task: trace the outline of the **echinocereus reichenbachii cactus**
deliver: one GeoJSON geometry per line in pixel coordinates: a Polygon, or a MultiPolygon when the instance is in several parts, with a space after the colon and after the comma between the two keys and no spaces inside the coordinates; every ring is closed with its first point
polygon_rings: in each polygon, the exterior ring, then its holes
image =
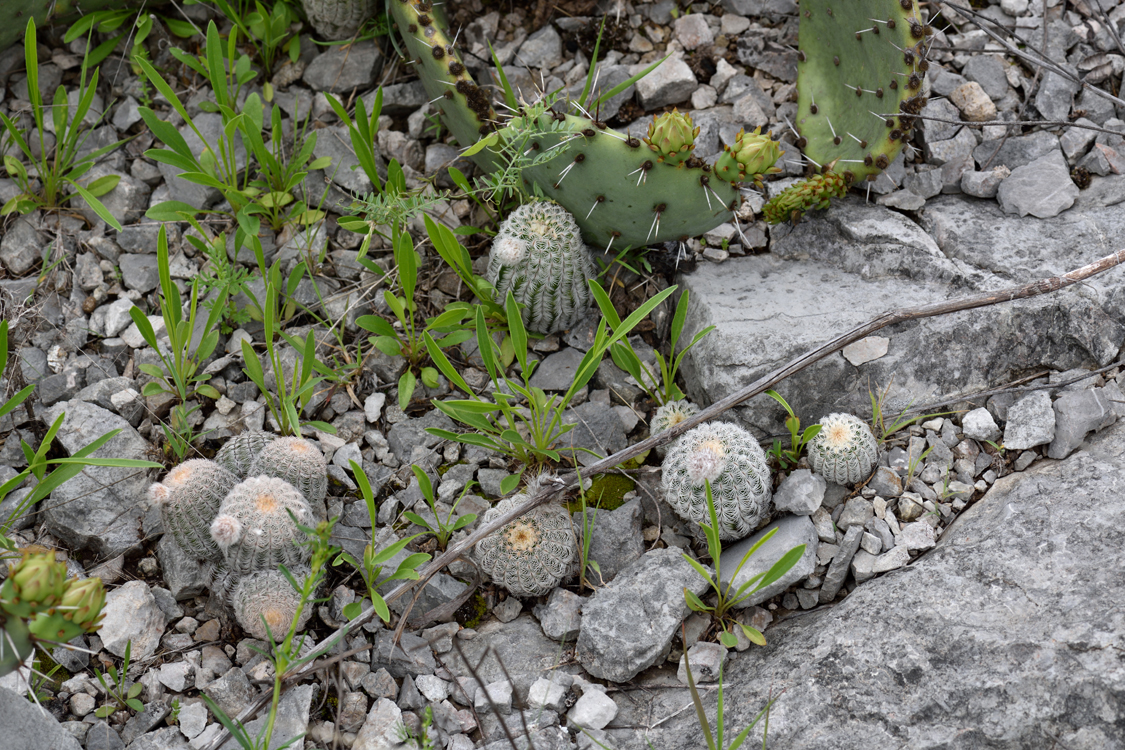
{"type": "Polygon", "coordinates": [[[695,147],[694,140],[700,132],[700,127],[694,126],[690,114],[681,114],[674,108],[672,112],[654,116],[654,120],[649,126],[647,135],[643,140],[656,155],[658,162],[674,166],[680,165],[688,159],[695,147]]]}
{"type": "Polygon", "coordinates": [[[856,416],[843,413],[832,413],[820,421],[822,429],[807,445],[809,464],[812,470],[829,481],[842,485],[856,483],[870,476],[877,457],[877,441],[868,426],[856,416]]]}
{"type": "Polygon", "coordinates": [[[301,0],[308,20],[320,35],[328,40],[336,40],[349,39],[355,36],[367,19],[373,16],[376,8],[375,0],[301,0]]]}
{"type": "MultiPolygon", "coordinates": [[[[275,642],[285,637],[300,604],[300,596],[283,573],[277,570],[264,570],[242,577],[235,586],[230,599],[236,618],[242,628],[255,638],[268,641],[271,635],[275,642]]],[[[297,623],[297,631],[303,629],[312,612],[312,606],[305,606],[297,623]]],[[[298,582],[308,575],[308,570],[294,569],[289,571],[298,582]]]]}
{"type": "Polygon", "coordinates": [[[251,465],[263,448],[275,439],[274,435],[261,430],[248,430],[231,438],[219,449],[214,458],[215,462],[238,477],[240,481],[247,478],[251,465]]]}
{"type": "Polygon", "coordinates": [[[325,520],[324,500],[327,492],[327,467],[323,454],[309,441],[296,437],[285,437],[275,439],[262,449],[248,471],[248,477],[262,476],[275,477],[284,480],[301,491],[319,520],[325,520]]]}
{"type": "MultiPolygon", "coordinates": [[[[517,596],[537,596],[545,594],[558,585],[567,574],[577,554],[577,546],[570,515],[561,505],[547,504],[534,509],[520,517],[478,542],[474,550],[474,558],[483,571],[495,582],[517,596]]],[[[496,506],[486,511],[482,520],[484,524],[527,501],[537,491],[538,483],[533,482],[525,492],[500,501],[496,506]]]]}
{"type": "Polygon", "coordinates": [[[765,453],[751,434],[736,425],[718,422],[701,425],[685,433],[669,448],[662,466],[665,499],[682,518],[699,523],[710,523],[706,499],[706,483],[710,482],[712,497],[719,523],[719,538],[726,540],[742,539],[769,520],[772,506],[771,480],[765,453]]]}
{"type": "MultiPolygon", "coordinates": [[[[654,436],[659,434],[673,426],[689,419],[699,413],[699,407],[685,399],[667,403],[657,408],[651,423],[650,434],[654,436]]],[[[661,445],[656,448],[657,455],[662,458],[666,455],[668,445],[661,445]]]]}
{"type": "Polygon", "coordinates": [[[587,281],[595,276],[594,267],[573,217],[558,204],[547,201],[538,201],[518,207],[502,224],[491,249],[487,271],[487,279],[495,288],[501,302],[511,290],[516,301],[524,306],[522,316],[527,329],[540,333],[550,333],[571,327],[582,318],[592,300],[587,281]]]}
{"type": "Polygon", "coordinates": [[[209,533],[210,526],[227,494],[239,481],[237,477],[215,462],[203,459],[191,459],[173,468],[165,477],[163,483],[152,484],[148,493],[152,502],[160,508],[164,528],[182,549],[198,559],[213,562],[222,561],[222,554],[209,533]]]}
{"type": "Polygon", "coordinates": [[[301,492],[284,480],[271,477],[252,477],[234,487],[226,497],[210,527],[211,536],[223,554],[223,567],[234,575],[245,575],[258,570],[274,569],[279,564],[291,566],[306,562],[310,556],[308,548],[300,544],[304,537],[296,524],[309,526],[314,522],[312,511],[301,492]]]}

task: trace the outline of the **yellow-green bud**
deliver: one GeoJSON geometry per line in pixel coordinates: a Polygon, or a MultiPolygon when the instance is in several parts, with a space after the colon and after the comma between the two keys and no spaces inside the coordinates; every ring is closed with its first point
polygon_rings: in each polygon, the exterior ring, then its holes
{"type": "Polygon", "coordinates": [[[688,159],[695,146],[694,140],[700,131],[700,127],[694,127],[690,114],[681,114],[674,108],[672,112],[662,114],[654,119],[649,125],[647,137],[643,139],[650,149],[658,154],[658,161],[672,165],[679,165],[688,159]]]}
{"type": "Polygon", "coordinates": [[[10,573],[10,578],[17,597],[23,602],[45,607],[50,607],[57,603],[65,591],[67,573],[65,564],[56,562],[52,552],[26,553],[21,561],[10,573]]]}
{"type": "Polygon", "coordinates": [[[80,580],[76,579],[72,580],[63,596],[58,609],[67,620],[91,630],[100,618],[102,608],[105,602],[105,592],[101,578],[94,577],[80,580]]]}
{"type": "Polygon", "coordinates": [[[750,134],[740,131],[733,146],[729,147],[724,146],[724,151],[716,162],[714,170],[717,175],[733,183],[751,180],[760,185],[762,175],[780,173],[781,169],[774,166],[782,154],[780,144],[773,140],[770,133],[762,135],[760,127],[750,134]]]}

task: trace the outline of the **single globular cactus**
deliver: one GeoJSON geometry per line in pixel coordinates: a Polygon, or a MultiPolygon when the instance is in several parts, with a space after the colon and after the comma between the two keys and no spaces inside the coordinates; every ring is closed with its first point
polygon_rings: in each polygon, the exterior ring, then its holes
{"type": "Polygon", "coordinates": [[[248,471],[248,477],[266,476],[281,479],[296,487],[303,495],[313,510],[318,521],[326,518],[324,503],[327,491],[327,465],[323,455],[311,442],[298,437],[284,437],[275,439],[262,449],[248,471]]]}
{"type": "Polygon", "coordinates": [[[247,430],[228,440],[216,454],[213,460],[228,471],[238,477],[240,481],[248,478],[250,468],[253,462],[264,448],[275,439],[276,435],[260,430],[247,430]]]}
{"type": "Polygon", "coordinates": [[[690,114],[681,114],[674,107],[672,112],[654,116],[653,122],[649,126],[647,136],[643,140],[657,156],[657,162],[678,167],[687,161],[695,147],[695,138],[699,135],[700,127],[694,126],[690,114]]]}
{"type": "Polygon", "coordinates": [[[242,576],[260,570],[272,569],[281,564],[293,566],[306,562],[309,558],[309,548],[300,543],[304,537],[297,524],[310,525],[313,521],[313,513],[303,495],[289,483],[281,479],[270,477],[253,477],[235,486],[226,497],[210,528],[210,534],[223,554],[223,568],[234,576],[242,576]]]}
{"type": "MultiPolygon", "coordinates": [[[[687,420],[699,413],[699,408],[688,400],[672,401],[658,407],[651,421],[650,434],[655,436],[680,423],[687,420]]],[[[657,456],[663,459],[668,449],[668,445],[660,445],[656,447],[657,456]]]]}
{"type": "Polygon", "coordinates": [[[149,487],[149,498],[160,509],[164,528],[184,551],[200,560],[219,562],[223,555],[209,533],[210,526],[227,494],[240,480],[217,463],[203,459],[191,459],[177,466],[166,475],[163,483],[155,483],[149,487]]]}
{"type": "MultiPolygon", "coordinates": [[[[229,598],[237,620],[241,627],[256,639],[280,641],[286,636],[301,603],[301,597],[284,574],[277,570],[262,570],[240,578],[229,598]]],[[[312,612],[312,606],[304,606],[296,625],[298,632],[304,628],[312,612]]],[[[307,570],[297,568],[289,571],[296,581],[300,581],[308,574],[307,570]]]]}
{"type": "Polygon", "coordinates": [[[502,224],[491,249],[486,277],[495,289],[501,302],[511,290],[516,301],[522,305],[521,314],[527,329],[544,334],[571,328],[583,317],[592,300],[587,281],[596,275],[588,250],[579,235],[579,229],[572,216],[558,204],[547,201],[538,201],[518,207],[502,224]]]}
{"type": "Polygon", "coordinates": [[[783,154],[778,141],[773,140],[771,132],[762,136],[760,126],[752,133],[746,133],[740,129],[733,146],[723,145],[723,149],[714,166],[714,173],[726,181],[733,183],[740,183],[748,180],[754,182],[759,188],[763,187],[762,179],[764,175],[781,173],[781,169],[774,166],[783,154]]]}
{"type": "Polygon", "coordinates": [[[713,501],[719,524],[719,537],[724,540],[741,539],[754,531],[768,520],[772,511],[771,479],[765,453],[752,435],[736,425],[712,421],[685,432],[669,449],[662,465],[665,499],[682,518],[699,523],[710,523],[706,499],[706,482],[710,483],[713,501]]]}
{"type": "Polygon", "coordinates": [[[806,445],[810,469],[830,481],[840,485],[858,483],[871,475],[878,454],[877,441],[867,424],[853,415],[834,412],[821,420],[821,431],[806,445]]]}
{"type": "Polygon", "coordinates": [[[301,0],[306,16],[319,35],[328,40],[341,40],[353,38],[367,20],[374,15],[376,5],[374,0],[301,0]]]}
{"type": "Polygon", "coordinates": [[[842,175],[827,169],[824,173],[816,175],[788,187],[763,206],[763,216],[769,224],[776,224],[791,220],[795,224],[806,211],[814,209],[824,209],[828,207],[832,197],[841,198],[847,193],[848,185],[842,175]]]}
{"type": "MultiPolygon", "coordinates": [[[[483,571],[495,582],[517,596],[538,596],[546,594],[559,584],[568,573],[578,551],[570,515],[564,507],[553,503],[537,507],[478,542],[474,550],[474,558],[483,571]]],[[[486,524],[506,512],[524,503],[538,490],[540,483],[534,480],[524,492],[502,500],[483,515],[482,523],[486,524]]]]}

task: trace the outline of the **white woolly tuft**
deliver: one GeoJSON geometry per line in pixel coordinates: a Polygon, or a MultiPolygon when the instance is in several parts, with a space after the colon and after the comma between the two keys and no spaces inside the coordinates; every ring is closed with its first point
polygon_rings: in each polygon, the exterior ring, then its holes
{"type": "Polygon", "coordinates": [[[492,249],[492,256],[495,260],[504,265],[514,265],[524,258],[527,250],[527,243],[519,238],[506,235],[502,235],[493,242],[492,249]]]}
{"type": "Polygon", "coordinates": [[[713,483],[723,472],[726,466],[726,456],[719,446],[711,445],[705,442],[689,455],[687,461],[687,470],[692,483],[697,486],[703,485],[705,481],[713,483]]]}
{"type": "Polygon", "coordinates": [[[212,523],[210,530],[212,538],[222,547],[228,547],[238,541],[242,533],[242,525],[237,518],[230,515],[218,515],[212,523]]]}
{"type": "Polygon", "coordinates": [[[148,490],[148,496],[152,505],[159,507],[169,500],[171,494],[169,488],[160,483],[153,483],[148,490]]]}

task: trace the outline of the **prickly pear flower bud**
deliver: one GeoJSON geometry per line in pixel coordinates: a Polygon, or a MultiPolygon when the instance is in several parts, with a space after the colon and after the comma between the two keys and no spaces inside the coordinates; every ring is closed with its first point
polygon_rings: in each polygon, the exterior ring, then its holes
{"type": "Polygon", "coordinates": [[[658,154],[658,161],[672,165],[678,165],[687,160],[695,146],[694,140],[700,131],[700,127],[694,127],[690,114],[681,114],[675,109],[669,113],[661,114],[650,123],[647,136],[644,140],[651,150],[658,154]]]}
{"type": "Polygon", "coordinates": [[[734,148],[736,159],[748,175],[758,175],[772,172],[777,173],[782,170],[773,166],[780,157],[782,153],[778,142],[773,140],[770,132],[762,136],[760,126],[752,134],[740,133],[736,141],[734,148]]]}
{"type": "Polygon", "coordinates": [[[24,602],[49,607],[57,603],[64,593],[66,586],[66,566],[55,561],[53,552],[26,554],[17,567],[11,572],[10,577],[17,596],[24,602]]]}
{"type": "Polygon", "coordinates": [[[719,440],[706,440],[699,445],[687,459],[687,472],[694,486],[701,486],[706,481],[714,483],[724,470],[726,466],[726,451],[719,440]]]}
{"type": "Polygon", "coordinates": [[[77,625],[89,628],[99,619],[105,600],[105,592],[101,579],[94,577],[80,580],[72,580],[62,598],[59,608],[64,617],[77,625]]]}

